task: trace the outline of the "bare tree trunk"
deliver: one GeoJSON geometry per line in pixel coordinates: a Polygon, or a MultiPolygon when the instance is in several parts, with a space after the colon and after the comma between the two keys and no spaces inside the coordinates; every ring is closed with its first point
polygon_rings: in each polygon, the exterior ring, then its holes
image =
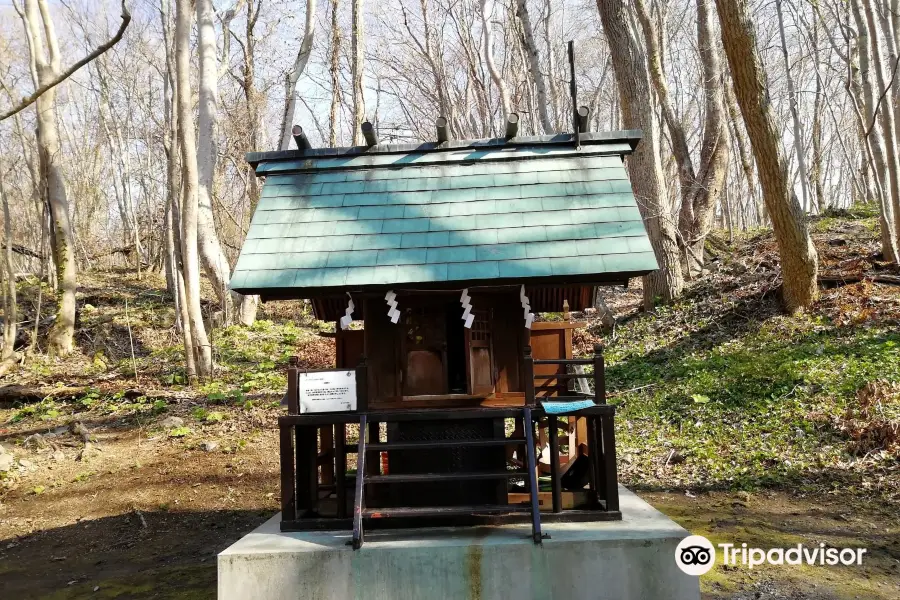
{"type": "Polygon", "coordinates": [[[778,17],[779,33],[782,55],[784,64],[788,98],[793,125],[794,146],[798,164],[802,196],[802,205],[804,210],[812,210],[809,189],[809,181],[804,146],[805,135],[800,118],[796,92],[790,68],[790,64],[785,34],[782,7],[783,0],[776,0],[775,4],[778,17]]]}
{"type": "Polygon", "coordinates": [[[329,56],[329,67],[332,95],[330,107],[329,134],[329,145],[333,148],[338,146],[338,133],[340,104],[341,96],[340,73],[341,31],[338,20],[339,0],[331,0],[331,46],[329,56]]]}
{"type": "MultiPolygon", "coordinates": [[[[108,75],[108,66],[105,55],[94,62],[99,84],[99,97],[98,109],[100,120],[100,124],[110,143],[110,151],[116,155],[120,168],[115,172],[113,186],[122,223],[124,244],[135,243],[136,256],[140,257],[140,244],[139,237],[136,233],[136,224],[133,219],[134,213],[127,205],[130,199],[127,188],[127,168],[124,158],[125,150],[119,125],[112,112],[110,105],[110,97],[108,75]]],[[[137,264],[138,275],[140,278],[140,260],[137,264]]]]}
{"type": "Polygon", "coordinates": [[[176,311],[176,328],[184,334],[185,346],[189,373],[195,373],[194,354],[190,331],[184,292],[183,263],[181,259],[181,242],[178,224],[179,207],[178,198],[181,188],[179,183],[177,159],[172,143],[172,136],[168,129],[166,133],[167,173],[167,180],[165,218],[165,235],[167,274],[167,279],[171,278],[170,291],[173,295],[176,311]]]}
{"type": "Polygon", "coordinates": [[[362,145],[361,125],[365,118],[365,108],[363,88],[363,75],[364,47],[365,41],[363,25],[363,0],[352,0],[351,53],[351,70],[353,90],[352,97],[353,121],[353,146],[362,145]]]}
{"type": "MultiPolygon", "coordinates": [[[[892,216],[884,215],[884,222],[894,221],[892,235],[896,247],[900,248],[900,185],[900,155],[898,157],[896,124],[894,117],[894,111],[885,104],[879,108],[872,106],[876,111],[881,124],[884,142],[889,183],[889,193],[892,216]]],[[[880,32],[878,24],[875,19],[875,15],[871,0],[862,0],[868,29],[872,63],[879,98],[886,98],[888,91],[888,82],[882,63],[880,32]]]]}
{"type": "Polygon", "coordinates": [[[660,161],[658,125],[653,115],[649,77],[644,56],[630,32],[627,9],[624,0],[598,0],[597,4],[610,50],[621,102],[623,124],[626,129],[643,129],[644,137],[629,159],[629,168],[636,198],[647,227],[660,270],[644,277],[644,305],[649,309],[658,301],[669,302],[682,292],[683,280],[675,228],[670,208],[664,205],[667,194],[660,161]]]}
{"type": "Polygon", "coordinates": [[[208,278],[217,296],[224,315],[224,323],[231,324],[237,312],[240,316],[244,295],[229,291],[231,269],[216,232],[212,203],[215,185],[216,166],[218,155],[218,68],[217,47],[212,0],[196,0],[196,9],[198,28],[198,45],[200,69],[199,86],[199,150],[198,154],[199,184],[198,238],[200,258],[208,278]]]}
{"type": "MultiPolygon", "coordinates": [[[[32,355],[38,346],[39,329],[43,297],[43,283],[45,272],[45,260],[39,260],[40,266],[38,276],[38,292],[35,307],[35,315],[31,338],[26,354],[32,355]]],[[[47,228],[42,224],[49,219],[48,210],[45,204],[41,210],[41,223],[42,221],[40,244],[40,253],[45,255],[48,263],[52,251],[47,252],[47,228]]]]}
{"type": "MultiPolygon", "coordinates": [[[[247,16],[245,28],[245,42],[242,49],[244,61],[242,84],[247,108],[248,134],[248,147],[252,149],[259,148],[262,124],[260,114],[263,101],[256,86],[255,63],[256,36],[255,31],[262,7],[262,0],[249,0],[247,4],[247,16]]],[[[244,326],[250,326],[255,322],[259,305],[259,296],[253,295],[242,295],[232,292],[231,296],[234,302],[239,302],[237,310],[237,321],[244,326]]],[[[260,190],[259,181],[255,174],[253,169],[248,166],[249,196],[249,202],[251,210],[255,210],[260,198],[260,190]]],[[[243,228],[243,223],[238,226],[243,228]]]]}
{"type": "Polygon", "coordinates": [[[123,196],[128,213],[128,217],[131,223],[132,235],[132,242],[135,250],[136,258],[135,264],[137,279],[141,279],[141,264],[143,252],[140,236],[140,229],[139,222],[130,183],[131,165],[130,154],[122,139],[121,128],[118,121],[114,121],[114,126],[113,130],[117,140],[117,145],[121,148],[120,155],[120,161],[122,176],[123,196]]]}
{"type": "Polygon", "coordinates": [[[711,229],[716,201],[720,195],[725,181],[729,159],[729,143],[722,88],[723,84],[723,75],[719,57],[720,48],[713,40],[712,18],[707,0],[697,0],[697,31],[698,45],[701,61],[705,101],[704,133],[701,145],[699,168],[690,189],[691,219],[681,231],[688,231],[688,237],[684,239],[689,274],[698,275],[704,266],[704,248],[706,237],[711,229]]]}
{"type": "Polygon", "coordinates": [[[648,10],[644,0],[634,0],[636,15],[641,25],[647,50],[648,73],[658,98],[663,118],[668,128],[672,149],[678,168],[678,175],[683,198],[682,202],[683,210],[691,211],[691,215],[685,220],[689,223],[692,219],[693,203],[689,200],[688,196],[696,178],[691,156],[687,144],[685,132],[673,108],[669,98],[669,92],[662,66],[661,49],[659,43],[659,31],[648,10]]]}
{"type": "Polygon", "coordinates": [[[5,249],[3,253],[3,275],[6,284],[3,295],[4,321],[3,346],[0,358],[5,361],[13,356],[17,331],[17,303],[15,274],[12,267],[12,252],[13,242],[10,212],[8,198],[4,185],[5,175],[0,170],[0,199],[2,199],[2,206],[4,218],[4,239],[5,249]]]}
{"type": "Polygon", "coordinates": [[[814,12],[811,33],[815,63],[816,83],[813,110],[812,141],[812,161],[811,176],[818,215],[826,211],[826,199],[822,179],[823,175],[822,144],[823,137],[822,116],[824,96],[822,80],[818,67],[820,63],[818,20],[814,12]]]}
{"type": "Polygon", "coordinates": [[[699,169],[695,171],[683,125],[676,115],[670,101],[668,87],[663,70],[658,28],[651,17],[643,0],[635,0],[634,4],[648,50],[648,68],[669,133],[674,155],[678,166],[678,175],[681,192],[681,207],[679,213],[679,232],[688,276],[698,276],[704,266],[704,243],[712,224],[716,199],[721,191],[728,163],[728,139],[722,95],[722,72],[717,48],[712,39],[712,23],[706,0],[697,0],[697,36],[702,72],[705,100],[704,133],[699,160],[699,169]]]}
{"type": "Polygon", "coordinates": [[[747,143],[741,131],[742,127],[737,108],[732,86],[725,86],[725,99],[732,131],[732,136],[735,141],[742,171],[748,187],[748,191],[753,208],[753,217],[757,226],[762,225],[764,220],[756,187],[756,179],[753,169],[753,165],[747,143]]]}
{"type": "MultiPolygon", "coordinates": [[[[177,114],[174,108],[174,70],[172,55],[174,50],[171,35],[172,14],[168,0],[161,0],[158,11],[162,30],[166,70],[163,79],[163,103],[164,113],[168,121],[164,128],[163,139],[163,148],[166,158],[166,179],[164,221],[165,226],[164,243],[164,261],[167,289],[172,294],[176,304],[176,314],[180,314],[178,290],[176,276],[176,270],[180,271],[181,267],[175,260],[176,244],[181,244],[176,239],[174,231],[174,218],[173,214],[175,199],[180,189],[180,180],[176,185],[179,169],[177,162],[178,151],[174,146],[174,141],[177,135],[177,114]]],[[[179,317],[176,322],[180,332],[181,322],[179,317]]]]}
{"type": "Polygon", "coordinates": [[[199,179],[193,117],[191,113],[190,62],[190,42],[191,0],[176,0],[175,48],[176,86],[178,132],[182,161],[181,244],[186,307],[188,321],[184,330],[190,329],[196,363],[196,373],[188,372],[189,378],[204,377],[212,373],[212,355],[202,316],[198,251],[198,195],[199,179]]]}
{"type": "MultiPolygon", "coordinates": [[[[871,156],[872,170],[880,211],[880,221],[882,252],[885,260],[897,262],[899,257],[893,203],[894,181],[888,171],[888,163],[886,145],[893,142],[885,138],[884,132],[876,118],[874,111],[876,101],[873,89],[870,57],[871,50],[869,37],[868,24],[861,10],[861,0],[851,0],[850,5],[857,30],[857,43],[859,63],[859,86],[862,92],[860,102],[862,109],[858,118],[862,121],[862,141],[871,156]]],[[[853,84],[853,67],[852,62],[850,67],[851,87],[853,84]]],[[[855,92],[854,99],[860,95],[855,92]]]]}
{"type": "Polygon", "coordinates": [[[539,53],[534,37],[533,28],[527,6],[526,0],[516,0],[517,4],[516,14],[521,23],[522,33],[522,43],[528,60],[529,68],[536,90],[536,101],[540,119],[544,134],[556,133],[549,115],[547,89],[545,79],[541,69],[539,53]]]}
{"type": "Polygon", "coordinates": [[[807,228],[805,215],[789,185],[787,163],[781,150],[780,135],[769,100],[767,77],[757,48],[753,22],[750,18],[745,0],[716,0],[724,48],[731,69],[735,93],[755,155],[765,202],[779,248],[782,265],[784,307],[790,313],[810,307],[818,295],[817,279],[818,257],[807,228]]]}
{"type": "MultiPolygon", "coordinates": [[[[198,354],[192,331],[187,288],[185,283],[182,244],[179,195],[183,193],[184,183],[183,179],[178,189],[174,189],[177,173],[172,171],[169,182],[172,192],[169,196],[170,205],[168,210],[170,227],[168,231],[172,241],[172,259],[175,267],[174,271],[175,289],[174,295],[176,307],[176,322],[177,328],[182,334],[185,351],[185,369],[188,381],[192,381],[197,377],[198,367],[198,354]]],[[[177,161],[172,161],[173,168],[177,161]]]]}
{"type": "Polygon", "coordinates": [[[298,97],[297,85],[300,77],[305,70],[313,48],[315,29],[316,0],[307,0],[304,34],[301,45],[292,68],[285,76],[285,107],[282,117],[279,150],[285,150],[289,149],[292,138],[291,132],[294,122],[298,97]]]}
{"type": "Polygon", "coordinates": [[[501,74],[498,70],[496,66],[493,54],[493,24],[494,0],[481,0],[482,40],[482,50],[486,64],[492,80],[498,89],[500,98],[502,113],[501,123],[513,111],[512,104],[507,86],[501,74]]]}
{"type": "MultiPolygon", "coordinates": [[[[77,285],[74,237],[62,168],[55,101],[56,92],[54,87],[41,95],[36,101],[37,115],[37,137],[41,171],[42,185],[48,201],[52,226],[51,234],[58,284],[56,319],[49,333],[49,351],[64,357],[72,351],[76,308],[75,299],[77,285]]],[[[54,25],[45,0],[26,0],[23,16],[31,59],[36,77],[35,87],[47,85],[60,75],[60,54],[54,25]],[[41,38],[41,30],[46,37],[47,53],[41,38]]]]}
{"type": "Polygon", "coordinates": [[[734,239],[734,221],[731,198],[730,197],[729,191],[726,184],[721,201],[721,208],[726,226],[729,234],[729,243],[733,243],[734,239]]]}
{"type": "Polygon", "coordinates": [[[551,35],[553,1],[549,0],[543,0],[542,19],[543,39],[546,50],[546,78],[549,96],[549,106],[552,110],[550,115],[554,126],[554,131],[566,131],[571,125],[571,110],[561,110],[560,88],[555,55],[551,35]]]}
{"type": "Polygon", "coordinates": [[[160,12],[166,55],[165,104],[166,113],[169,117],[169,122],[165,130],[163,143],[167,158],[166,217],[166,256],[172,280],[171,292],[174,299],[176,311],[176,329],[182,334],[185,351],[185,370],[189,379],[197,375],[196,359],[187,306],[183,264],[181,250],[180,221],[180,205],[178,199],[182,189],[178,159],[179,153],[177,148],[178,114],[172,102],[178,91],[173,81],[175,76],[171,55],[174,50],[170,30],[171,15],[168,0],[163,0],[160,12]]]}

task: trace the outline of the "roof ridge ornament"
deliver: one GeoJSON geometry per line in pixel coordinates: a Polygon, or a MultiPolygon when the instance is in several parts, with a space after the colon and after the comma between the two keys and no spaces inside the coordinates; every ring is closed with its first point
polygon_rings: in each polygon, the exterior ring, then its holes
{"type": "Polygon", "coordinates": [[[299,151],[304,152],[310,149],[311,145],[305,133],[300,125],[293,125],[292,130],[292,135],[295,142],[299,151]]]}
{"type": "MultiPolygon", "coordinates": [[[[581,146],[581,133],[584,131],[581,111],[577,102],[577,87],[575,71],[575,57],[574,40],[570,40],[567,45],[568,55],[568,59],[570,70],[570,92],[573,114],[573,139],[576,150],[580,150],[581,146]]],[[[585,113],[584,118],[584,122],[586,125],[587,116],[585,113]]]]}
{"type": "Polygon", "coordinates": [[[507,121],[505,135],[505,140],[510,140],[517,137],[518,133],[520,117],[517,112],[511,112],[507,117],[507,121]]]}
{"type": "Polygon", "coordinates": [[[362,122],[360,126],[362,134],[365,140],[367,148],[369,148],[378,145],[379,141],[373,124],[367,120],[362,122]]]}
{"type": "Polygon", "coordinates": [[[435,124],[437,132],[437,141],[438,145],[448,141],[449,139],[449,131],[448,122],[447,118],[443,116],[439,116],[436,120],[435,124]]]}

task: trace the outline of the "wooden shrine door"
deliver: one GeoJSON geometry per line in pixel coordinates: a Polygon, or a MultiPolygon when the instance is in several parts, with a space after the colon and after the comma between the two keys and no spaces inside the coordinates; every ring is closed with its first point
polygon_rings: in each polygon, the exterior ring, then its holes
{"type": "Polygon", "coordinates": [[[402,333],[401,354],[403,361],[403,373],[402,392],[404,396],[441,395],[447,393],[447,354],[446,331],[446,314],[443,306],[420,306],[406,309],[402,317],[404,329],[402,333]]]}
{"type": "Polygon", "coordinates": [[[474,318],[471,329],[466,330],[467,362],[467,371],[469,375],[469,389],[472,394],[490,394],[494,392],[496,379],[493,358],[491,320],[492,310],[473,310],[474,318]]]}

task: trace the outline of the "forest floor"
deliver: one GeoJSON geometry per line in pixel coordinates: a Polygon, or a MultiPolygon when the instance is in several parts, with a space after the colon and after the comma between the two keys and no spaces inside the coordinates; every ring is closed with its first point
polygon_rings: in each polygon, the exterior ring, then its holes
{"type": "MultiPolygon", "coordinates": [[[[585,355],[596,341],[606,344],[610,400],[616,402],[621,481],[686,528],[714,540],[767,548],[797,545],[868,548],[860,567],[727,567],[720,565],[700,580],[705,599],[900,598],[900,286],[877,258],[876,222],[869,213],[816,218],[813,227],[823,275],[822,298],[808,314],[788,318],[778,311],[775,241],[769,232],[756,232],[725,243],[722,231],[709,244],[709,272],[690,284],[682,301],[649,313],[639,310],[641,288],[608,290],[604,297],[620,320],[614,333],[602,332],[594,315],[583,315],[590,325],[576,334],[577,351],[585,355]]],[[[83,275],[78,298],[78,352],[62,361],[36,353],[0,380],[0,583],[4,598],[211,598],[215,596],[216,554],[278,510],[277,416],[285,382],[282,368],[293,354],[310,368],[333,365],[333,342],[319,334],[334,327],[314,320],[304,302],[265,304],[254,327],[217,329],[212,339],[218,370],[210,381],[192,388],[185,384],[172,306],[161,277],[120,272],[83,275]]],[[[38,293],[35,284],[20,282],[20,311],[33,322],[38,293]]],[[[45,316],[50,293],[42,294],[45,316]]]]}

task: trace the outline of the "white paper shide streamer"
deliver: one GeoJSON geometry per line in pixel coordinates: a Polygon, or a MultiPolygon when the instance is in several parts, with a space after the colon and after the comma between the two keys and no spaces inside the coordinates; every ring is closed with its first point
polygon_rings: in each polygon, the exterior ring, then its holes
{"type": "Polygon", "coordinates": [[[385,300],[388,306],[389,306],[388,315],[392,323],[397,324],[400,316],[400,311],[397,309],[398,303],[396,299],[396,293],[391,290],[385,295],[385,300]]]}
{"type": "Polygon", "coordinates": [[[348,292],[347,294],[349,299],[348,302],[348,306],[345,311],[345,315],[340,318],[340,326],[342,330],[348,329],[352,321],[352,314],[355,308],[352,298],[348,292]]]}
{"type": "Polygon", "coordinates": [[[464,327],[470,329],[474,319],[474,314],[471,313],[472,307],[470,302],[471,298],[468,294],[468,290],[467,288],[463,290],[460,300],[464,312],[462,318],[464,321],[464,327]]]}
{"type": "Polygon", "coordinates": [[[523,284],[520,290],[520,300],[524,311],[525,327],[530,330],[534,319],[534,313],[532,313],[528,297],[525,294],[525,289],[523,284]]]}

